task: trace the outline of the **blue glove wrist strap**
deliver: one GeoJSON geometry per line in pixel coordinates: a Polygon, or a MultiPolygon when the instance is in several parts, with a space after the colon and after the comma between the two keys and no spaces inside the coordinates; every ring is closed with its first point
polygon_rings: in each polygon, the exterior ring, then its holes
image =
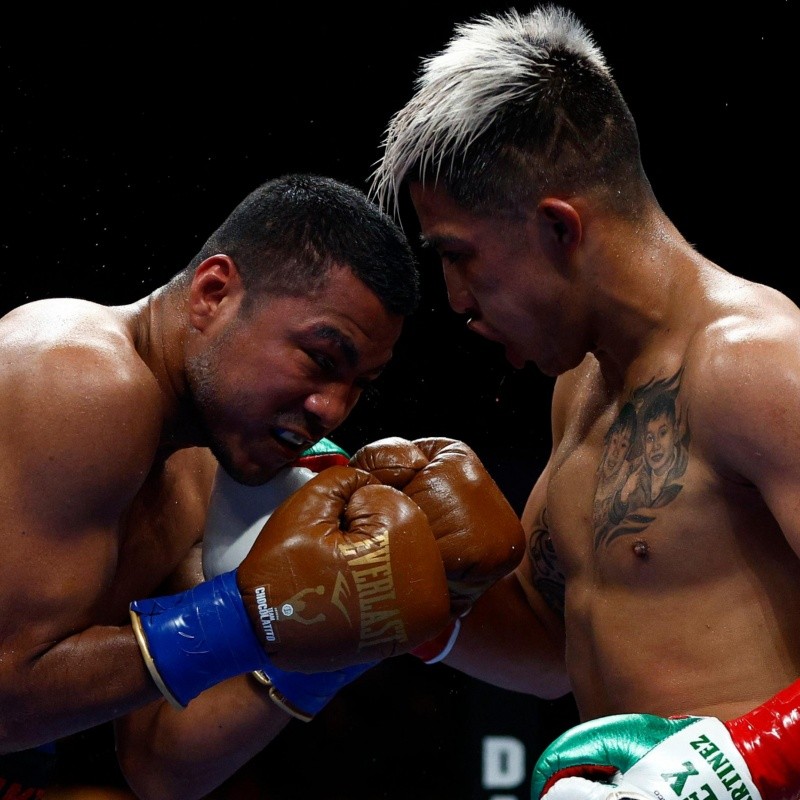
{"type": "Polygon", "coordinates": [[[185,707],[188,702],[207,688],[230,677],[259,669],[269,669],[271,663],[254,632],[236,583],[236,572],[231,570],[180,594],[134,601],[130,606],[132,624],[142,653],[152,677],[166,698],[176,707],[185,707]]]}

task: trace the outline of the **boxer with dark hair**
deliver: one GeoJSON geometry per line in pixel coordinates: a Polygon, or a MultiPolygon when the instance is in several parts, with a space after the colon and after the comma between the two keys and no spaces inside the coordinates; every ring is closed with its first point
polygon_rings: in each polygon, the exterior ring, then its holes
{"type": "Polygon", "coordinates": [[[147,706],[162,697],[192,710],[180,712],[185,731],[218,730],[248,702],[258,719],[247,732],[261,748],[293,717],[284,709],[312,697],[318,706],[375,660],[408,650],[439,632],[450,620],[448,586],[437,544],[424,513],[405,495],[346,465],[334,466],[299,488],[292,511],[270,518],[268,535],[257,538],[242,564],[204,581],[199,551],[217,462],[233,480],[251,487],[266,483],[337,427],[388,363],[406,317],[417,305],[419,293],[415,260],[402,231],[362,193],[329,178],[289,174],[260,185],[234,209],[186,267],[164,286],[129,305],[109,307],[78,299],[49,299],[22,305],[0,319],[3,513],[0,652],[0,752],[10,754],[7,775],[0,760],[0,791],[35,792],[42,788],[18,754],[147,706]],[[394,589],[363,601],[376,584],[362,569],[369,562],[394,589]],[[316,676],[278,677],[294,669],[341,671],[336,681],[316,676]],[[282,707],[251,674],[256,670],[278,685],[282,707]]]}
{"type": "MultiPolygon", "coordinates": [[[[0,709],[0,791],[39,793],[46,782],[47,755],[38,747],[114,719],[120,765],[140,797],[202,797],[264,747],[295,717],[309,721],[339,690],[381,659],[412,651],[439,635],[453,620],[449,575],[433,523],[412,497],[348,463],[347,456],[327,439],[389,362],[403,323],[419,302],[417,264],[403,232],[364,193],[327,177],[289,174],[263,183],[238,204],[186,267],[159,289],[129,305],[109,307],[78,299],[49,299],[23,305],[0,318],[2,449],[4,578],[0,584],[0,709]],[[250,488],[262,508],[254,529],[230,510],[250,488]],[[208,552],[202,553],[204,534],[215,526],[208,552]]],[[[522,527],[499,495],[512,547],[506,570],[522,556],[522,527]]]]}
{"type": "Polygon", "coordinates": [[[569,10],[547,4],[528,11],[485,15],[458,24],[444,48],[423,60],[412,98],[390,118],[371,190],[386,211],[398,211],[401,193],[409,192],[424,244],[440,255],[450,303],[475,332],[499,344],[514,367],[532,363],[554,379],[551,456],[522,513],[530,556],[481,596],[465,618],[445,662],[487,682],[549,698],[572,691],[585,727],[555,743],[537,769],[533,797],[544,791],[548,798],[797,798],[800,794],[800,308],[782,293],[730,273],[698,252],[665,214],[643,169],[636,123],[591,32],[569,10]],[[608,434],[627,407],[635,409],[641,452],[638,473],[629,453],[623,488],[600,484],[608,434]]]}

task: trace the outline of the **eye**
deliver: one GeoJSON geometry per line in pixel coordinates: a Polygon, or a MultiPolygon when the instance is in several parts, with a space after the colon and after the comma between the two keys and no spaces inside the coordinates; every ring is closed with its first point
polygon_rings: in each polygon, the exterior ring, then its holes
{"type": "Polygon", "coordinates": [[[444,250],[439,253],[442,262],[454,265],[458,264],[463,258],[463,253],[455,251],[449,250],[444,250]]]}
{"type": "Polygon", "coordinates": [[[318,351],[308,351],[307,353],[310,359],[323,371],[327,373],[335,371],[336,365],[333,359],[325,353],[318,351]]]}

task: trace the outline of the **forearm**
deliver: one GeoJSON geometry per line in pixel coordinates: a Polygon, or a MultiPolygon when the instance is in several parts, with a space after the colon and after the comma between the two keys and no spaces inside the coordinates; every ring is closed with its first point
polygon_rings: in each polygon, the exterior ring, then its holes
{"type": "Polygon", "coordinates": [[[232,775],[273,740],[292,718],[270,701],[264,687],[248,675],[231,679],[208,689],[183,710],[177,710],[165,701],[158,701],[115,722],[119,763],[127,781],[142,800],[170,800],[177,797],[187,800],[202,798],[232,775]]]}
{"type": "Polygon", "coordinates": [[[146,669],[130,626],[95,626],[47,647],[24,646],[19,640],[7,641],[0,656],[0,706],[3,710],[0,720],[0,752],[9,752],[34,747],[103,723],[161,697],[146,669]]]}
{"type": "Polygon", "coordinates": [[[512,574],[504,578],[483,595],[462,620],[462,626],[453,648],[444,662],[468,675],[506,689],[535,695],[547,699],[559,698],[570,691],[564,659],[563,627],[542,601],[540,608],[534,608],[523,591],[516,576],[512,574]]]}

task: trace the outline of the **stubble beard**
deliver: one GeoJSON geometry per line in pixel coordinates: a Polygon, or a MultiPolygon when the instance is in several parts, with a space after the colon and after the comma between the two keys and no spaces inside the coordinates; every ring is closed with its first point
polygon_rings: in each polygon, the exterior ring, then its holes
{"type": "Polygon", "coordinates": [[[211,421],[224,417],[218,403],[219,391],[219,369],[221,345],[228,339],[227,335],[221,340],[213,343],[205,352],[187,359],[186,366],[186,380],[187,390],[186,405],[203,444],[208,448],[225,471],[235,480],[242,482],[242,477],[234,464],[230,448],[215,432],[211,421]]]}

